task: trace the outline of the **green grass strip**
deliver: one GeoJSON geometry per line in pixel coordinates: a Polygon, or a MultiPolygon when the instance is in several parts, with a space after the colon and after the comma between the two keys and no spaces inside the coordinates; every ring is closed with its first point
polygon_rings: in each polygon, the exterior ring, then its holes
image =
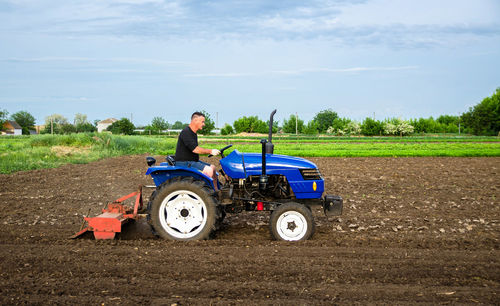
{"type": "MultiPolygon", "coordinates": [[[[404,144],[396,143],[344,143],[340,144],[289,144],[285,145],[275,144],[275,153],[286,155],[306,157],[412,157],[440,156],[459,157],[487,157],[500,156],[500,143],[408,143],[404,144]]],[[[238,144],[233,147],[242,152],[261,152],[260,145],[244,145],[238,144]]]]}
{"type": "MultiPolygon", "coordinates": [[[[372,137],[358,136],[322,136],[318,137],[304,136],[287,136],[273,135],[273,143],[355,143],[363,143],[386,142],[404,143],[423,142],[500,142],[500,137],[492,136],[452,136],[445,134],[441,135],[427,136],[407,136],[403,137],[393,136],[376,136],[372,137]]],[[[227,136],[200,136],[199,138],[209,143],[214,142],[219,142],[246,143],[257,142],[262,138],[268,138],[266,137],[249,137],[227,136]]]]}
{"type": "MultiPolygon", "coordinates": [[[[109,157],[138,154],[165,155],[174,154],[177,141],[177,137],[153,136],[121,136],[91,133],[89,134],[54,135],[17,136],[13,137],[0,137],[0,173],[11,173],[16,171],[52,168],[69,163],[85,163],[109,157]]],[[[484,138],[467,138],[475,141],[418,141],[414,142],[386,141],[390,138],[401,140],[406,138],[384,137],[379,140],[365,137],[366,142],[354,141],[327,141],[318,143],[316,138],[313,143],[301,140],[285,143],[275,139],[275,154],[305,157],[414,157],[435,156],[466,157],[489,157],[500,156],[500,141],[477,141],[484,138]]],[[[244,152],[261,152],[261,146],[256,139],[237,143],[237,139],[225,138],[221,139],[200,137],[200,146],[208,148],[221,148],[229,143],[235,144],[227,153],[234,149],[244,152]]]]}

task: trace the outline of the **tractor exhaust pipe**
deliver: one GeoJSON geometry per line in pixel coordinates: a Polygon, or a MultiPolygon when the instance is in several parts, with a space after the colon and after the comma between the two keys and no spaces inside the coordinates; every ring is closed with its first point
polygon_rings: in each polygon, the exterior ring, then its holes
{"type": "Polygon", "coordinates": [[[260,177],[259,178],[259,188],[261,191],[265,191],[267,189],[268,185],[268,177],[266,173],[266,154],[273,154],[274,149],[274,145],[272,143],[272,137],[273,117],[277,110],[276,109],[271,113],[269,123],[269,135],[268,140],[264,139],[261,139],[262,149],[262,173],[260,177]]]}
{"type": "Polygon", "coordinates": [[[266,145],[266,150],[265,148],[267,154],[273,154],[274,150],[274,146],[272,142],[272,134],[273,122],[273,118],[277,110],[276,109],[271,113],[269,123],[269,131],[268,142],[266,145]]]}

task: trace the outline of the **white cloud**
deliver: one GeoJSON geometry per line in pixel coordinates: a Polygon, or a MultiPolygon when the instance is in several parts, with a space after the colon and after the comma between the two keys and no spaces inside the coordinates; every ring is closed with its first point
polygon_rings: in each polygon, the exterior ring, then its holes
{"type": "Polygon", "coordinates": [[[500,16],[500,5],[498,1],[494,0],[441,0],[437,1],[433,0],[405,1],[381,0],[373,0],[363,3],[342,7],[339,19],[339,23],[352,27],[363,26],[404,25],[410,26],[417,25],[435,25],[444,26],[463,25],[486,24],[497,24],[500,16]]]}
{"type": "Polygon", "coordinates": [[[207,73],[199,73],[185,74],[184,77],[201,78],[210,78],[215,77],[219,78],[248,77],[266,76],[281,75],[302,75],[308,73],[358,73],[365,72],[388,71],[394,71],[411,70],[418,69],[418,66],[397,66],[393,67],[362,67],[340,68],[311,68],[292,70],[275,70],[256,72],[250,72],[246,73],[240,72],[207,73]]]}
{"type": "Polygon", "coordinates": [[[0,59],[0,61],[5,62],[37,62],[41,63],[46,62],[107,62],[130,63],[135,63],[156,65],[175,66],[190,66],[194,64],[180,61],[169,61],[156,59],[144,58],[121,57],[111,58],[100,58],[78,57],[39,57],[37,58],[10,58],[0,59]]]}
{"type": "Polygon", "coordinates": [[[0,61],[7,62],[55,62],[53,61],[61,62],[65,61],[78,62],[85,62],[92,61],[93,59],[81,57],[41,57],[37,58],[12,58],[0,59],[0,61]]]}
{"type": "Polygon", "coordinates": [[[326,31],[331,30],[338,26],[336,17],[332,16],[321,17],[317,18],[307,18],[287,17],[281,16],[279,14],[268,19],[258,20],[258,26],[267,29],[271,29],[281,31],[301,33],[304,32],[311,32],[326,31]]]}
{"type": "Polygon", "coordinates": [[[16,103],[30,101],[28,102],[41,103],[50,103],[71,102],[84,102],[96,100],[96,98],[92,98],[83,96],[24,96],[8,97],[4,97],[0,96],[1,101],[4,103],[16,103]]]}
{"type": "Polygon", "coordinates": [[[495,0],[421,0],[321,1],[276,2],[260,1],[248,1],[186,2],[151,0],[112,0],[108,1],[88,0],[67,1],[57,0],[10,2],[15,9],[0,15],[0,29],[4,32],[39,32],[55,35],[67,34],[75,36],[134,37],[162,40],[174,38],[187,39],[200,39],[247,40],[267,38],[278,40],[326,39],[339,44],[405,46],[443,44],[459,41],[470,41],[470,37],[482,37],[500,34],[500,3],[495,0]]]}
{"type": "Polygon", "coordinates": [[[325,39],[340,45],[383,45],[391,47],[424,47],[444,45],[461,45],[469,43],[475,39],[496,36],[500,36],[500,2],[492,0],[480,0],[472,2],[468,0],[449,0],[435,1],[431,0],[411,1],[373,0],[351,3],[347,2],[330,6],[317,5],[308,7],[291,8],[274,14],[253,19],[254,27],[258,29],[263,33],[269,33],[274,39],[325,39]]]}
{"type": "Polygon", "coordinates": [[[49,1],[11,1],[12,10],[0,15],[0,28],[5,31],[26,32],[36,32],[52,34],[73,33],[83,35],[93,35],[98,34],[106,36],[122,35],[129,31],[131,26],[145,25],[159,22],[165,19],[182,17],[184,10],[177,2],[167,2],[156,0],[114,0],[110,1],[88,0],[68,1],[53,0],[49,1]]]}

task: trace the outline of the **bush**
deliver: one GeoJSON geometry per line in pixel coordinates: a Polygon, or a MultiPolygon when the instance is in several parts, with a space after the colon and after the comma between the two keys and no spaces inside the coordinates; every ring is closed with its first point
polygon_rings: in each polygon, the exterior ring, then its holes
{"type": "Polygon", "coordinates": [[[414,131],[414,127],[409,123],[411,122],[399,119],[394,118],[386,120],[383,124],[383,129],[385,134],[388,135],[400,135],[400,136],[412,134],[414,131]]]}
{"type": "Polygon", "coordinates": [[[200,134],[206,135],[210,135],[212,131],[215,127],[215,124],[211,118],[209,113],[205,111],[201,111],[201,113],[203,113],[205,117],[205,126],[200,130],[200,134]]]}
{"type": "Polygon", "coordinates": [[[454,125],[458,126],[459,118],[458,116],[445,115],[441,115],[436,121],[439,123],[444,125],[445,126],[454,125]]]}
{"type": "Polygon", "coordinates": [[[446,127],[446,133],[457,133],[459,132],[458,123],[457,124],[451,123],[449,123],[446,127]]]}
{"type": "Polygon", "coordinates": [[[417,133],[429,133],[431,132],[431,128],[436,124],[432,121],[434,121],[432,117],[428,118],[430,119],[419,118],[418,120],[414,119],[410,120],[410,124],[414,126],[414,132],[417,133]]]}
{"type": "Polygon", "coordinates": [[[468,112],[463,114],[462,117],[464,124],[476,135],[498,135],[500,131],[500,88],[497,88],[495,93],[490,97],[485,98],[478,104],[470,108],[468,112]]]}
{"type": "Polygon", "coordinates": [[[340,130],[344,131],[348,124],[351,120],[347,118],[335,118],[332,123],[333,130],[338,132],[340,130]]]}
{"type": "Polygon", "coordinates": [[[340,136],[344,136],[345,135],[345,131],[342,129],[337,129],[336,131],[336,135],[340,136]]]}
{"type": "Polygon", "coordinates": [[[221,130],[221,134],[224,135],[229,135],[234,133],[234,131],[231,125],[230,125],[226,123],[224,127],[221,130]]]}
{"type": "Polygon", "coordinates": [[[257,133],[267,133],[268,131],[268,127],[265,122],[261,120],[256,116],[252,116],[248,117],[244,116],[245,117],[239,118],[233,123],[233,125],[237,133],[245,132],[252,133],[256,132],[257,133]]]}
{"type": "Polygon", "coordinates": [[[414,131],[414,127],[408,123],[408,121],[401,120],[397,126],[397,131],[401,136],[406,135],[412,134],[414,131]]]}
{"type": "Polygon", "coordinates": [[[152,120],[151,124],[145,128],[145,132],[147,129],[148,133],[150,131],[154,134],[159,134],[163,131],[168,129],[169,125],[168,122],[161,117],[154,117],[152,120]]]}
{"type": "Polygon", "coordinates": [[[321,133],[325,133],[330,126],[332,126],[333,121],[338,118],[338,114],[332,110],[331,109],[327,109],[317,113],[313,120],[317,123],[317,127],[319,132],[321,133]]]}
{"type": "Polygon", "coordinates": [[[290,133],[295,134],[297,130],[298,133],[302,133],[302,132],[304,128],[304,121],[292,114],[289,119],[289,120],[284,119],[283,126],[283,131],[286,133],[290,133]]]}
{"type": "Polygon", "coordinates": [[[132,122],[127,118],[123,118],[115,122],[107,128],[107,130],[112,132],[112,134],[119,134],[132,135],[135,128],[132,122]]]}
{"type": "Polygon", "coordinates": [[[176,121],[171,127],[171,129],[177,130],[181,130],[188,125],[187,123],[183,123],[180,121],[176,121]]]}
{"type": "Polygon", "coordinates": [[[59,130],[61,134],[67,134],[76,133],[76,130],[75,126],[69,123],[65,123],[67,124],[61,124],[59,130]]]}
{"type": "Polygon", "coordinates": [[[390,122],[384,122],[383,124],[383,128],[384,134],[389,135],[395,135],[397,131],[397,126],[394,124],[390,122]]]}
{"type": "MultiPolygon", "coordinates": [[[[40,134],[51,134],[51,127],[50,122],[49,124],[44,126],[44,127],[40,132],[40,134]]],[[[58,135],[59,129],[57,124],[53,124],[53,133],[58,135]]]]}
{"type": "Polygon", "coordinates": [[[382,123],[369,117],[367,117],[363,122],[361,126],[361,133],[366,136],[368,136],[381,135],[383,131],[383,127],[382,123]]]}
{"type": "Polygon", "coordinates": [[[84,132],[82,133],[87,133],[96,132],[97,130],[97,128],[92,124],[88,122],[84,122],[86,123],[80,123],[76,125],[76,132],[79,133],[84,132]]]}
{"type": "Polygon", "coordinates": [[[58,146],[56,145],[82,147],[89,146],[96,143],[96,141],[93,137],[96,135],[92,133],[79,133],[81,134],[55,135],[49,135],[51,134],[41,135],[30,138],[30,144],[32,147],[39,146],[58,146]]]}
{"type": "Polygon", "coordinates": [[[348,123],[345,129],[345,132],[350,135],[359,135],[361,132],[361,127],[359,123],[360,122],[352,121],[348,123]]]}
{"type": "Polygon", "coordinates": [[[319,124],[315,120],[311,120],[311,122],[310,120],[305,128],[304,127],[303,133],[309,135],[315,135],[319,133],[319,124]]]}

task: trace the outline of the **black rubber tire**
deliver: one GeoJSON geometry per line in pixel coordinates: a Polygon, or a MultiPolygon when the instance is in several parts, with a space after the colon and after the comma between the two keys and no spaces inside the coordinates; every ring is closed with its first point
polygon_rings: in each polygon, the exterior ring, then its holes
{"type": "Polygon", "coordinates": [[[275,210],[271,214],[269,226],[270,226],[270,232],[272,236],[275,240],[292,241],[303,241],[311,238],[315,231],[315,225],[313,216],[311,210],[305,205],[293,202],[289,202],[281,205],[275,210]],[[282,233],[279,228],[278,221],[280,217],[288,212],[292,212],[295,214],[300,214],[304,218],[306,226],[307,226],[304,235],[299,239],[293,239],[295,238],[286,239],[286,234],[282,233]]]}
{"type": "Polygon", "coordinates": [[[220,216],[216,196],[212,188],[202,180],[198,180],[192,177],[176,177],[163,183],[151,199],[149,205],[148,219],[153,229],[153,233],[154,233],[162,238],[169,240],[187,241],[194,240],[202,240],[211,238],[216,230],[216,223],[220,216]],[[160,207],[165,198],[170,194],[179,190],[185,190],[195,193],[204,203],[206,207],[206,222],[200,232],[193,236],[194,237],[184,238],[175,237],[168,233],[161,223],[160,218],[160,207]]]}

